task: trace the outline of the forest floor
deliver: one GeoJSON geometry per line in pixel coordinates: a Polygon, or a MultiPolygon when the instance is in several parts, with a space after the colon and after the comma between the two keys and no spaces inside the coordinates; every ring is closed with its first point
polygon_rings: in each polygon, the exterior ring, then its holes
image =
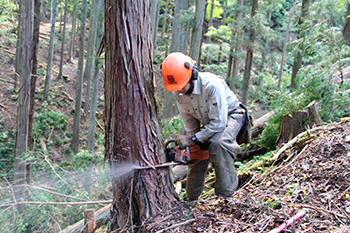
{"type": "MultiPolygon", "coordinates": [[[[328,232],[343,227],[350,226],[350,121],[346,120],[325,125],[311,130],[307,135],[283,150],[280,156],[274,160],[266,160],[239,178],[244,181],[232,197],[225,199],[215,196],[213,189],[213,179],[209,179],[206,183],[205,194],[200,197],[199,201],[191,203],[185,203],[189,208],[184,214],[182,208],[172,210],[172,214],[167,213],[154,219],[149,223],[145,223],[143,228],[150,232],[268,232],[297,214],[302,215],[300,219],[292,222],[285,232],[328,232]]],[[[15,54],[15,47],[2,40],[0,44],[0,124],[0,132],[13,130],[16,125],[17,108],[12,89],[13,85],[15,54]]],[[[64,75],[68,75],[70,80],[54,87],[57,91],[53,98],[67,103],[62,108],[58,105],[50,106],[72,118],[70,112],[74,110],[75,81],[77,70],[77,58],[74,57],[73,63],[64,63],[64,75]]],[[[39,52],[39,69],[46,66],[47,56],[45,45],[39,52]]],[[[58,52],[60,45],[56,45],[52,76],[57,75],[59,56],[58,52]]],[[[37,91],[43,90],[45,75],[38,78],[37,91]]],[[[48,40],[41,36],[41,43],[48,45],[48,40]]],[[[53,150],[56,156],[60,156],[60,151],[53,150]]],[[[350,232],[349,228],[343,232],[350,232]]],[[[101,95],[103,91],[100,85],[101,95]]]]}
{"type": "Polygon", "coordinates": [[[281,224],[289,223],[290,227],[286,228],[286,232],[330,232],[338,228],[338,232],[350,232],[350,192],[350,119],[343,119],[343,121],[319,127],[311,130],[309,134],[295,143],[285,150],[281,148],[283,152],[275,161],[267,160],[256,167],[244,184],[236,191],[232,197],[225,199],[216,197],[213,192],[210,181],[206,184],[210,194],[200,198],[197,202],[189,204],[191,211],[187,216],[187,221],[184,221],[182,214],[179,222],[167,216],[157,219],[158,224],[154,229],[164,229],[158,232],[268,232],[281,224]],[[297,220],[287,222],[294,216],[297,220]],[[302,217],[298,221],[298,215],[302,217]]]}

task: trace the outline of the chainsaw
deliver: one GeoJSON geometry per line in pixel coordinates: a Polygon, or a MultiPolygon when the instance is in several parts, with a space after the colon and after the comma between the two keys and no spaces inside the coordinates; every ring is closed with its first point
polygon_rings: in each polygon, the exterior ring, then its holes
{"type": "Polygon", "coordinates": [[[171,143],[175,144],[175,140],[171,139],[165,143],[165,147],[166,163],[150,166],[140,167],[134,168],[139,170],[142,169],[146,169],[164,167],[179,165],[192,165],[209,158],[208,146],[207,143],[197,143],[194,145],[185,148],[181,148],[177,145],[170,147],[171,143]]]}

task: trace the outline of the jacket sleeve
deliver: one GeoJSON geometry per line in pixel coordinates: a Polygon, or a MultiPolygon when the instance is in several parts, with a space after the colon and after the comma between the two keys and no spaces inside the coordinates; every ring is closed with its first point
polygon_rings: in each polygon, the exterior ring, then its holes
{"type": "Polygon", "coordinates": [[[199,120],[198,120],[191,115],[187,113],[183,107],[179,104],[177,104],[179,112],[184,123],[186,133],[189,135],[192,135],[198,132],[200,128],[200,124],[199,120]]]}
{"type": "Polygon", "coordinates": [[[205,142],[212,136],[216,133],[224,130],[227,125],[228,108],[227,99],[225,95],[225,86],[220,83],[216,83],[207,89],[205,95],[207,107],[209,111],[208,115],[209,119],[209,123],[203,126],[203,127],[196,135],[197,139],[201,142],[205,142]]]}

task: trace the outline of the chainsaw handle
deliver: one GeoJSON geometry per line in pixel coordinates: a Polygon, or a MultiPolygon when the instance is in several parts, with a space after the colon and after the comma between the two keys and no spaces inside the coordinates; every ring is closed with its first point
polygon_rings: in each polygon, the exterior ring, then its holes
{"type": "Polygon", "coordinates": [[[170,139],[166,142],[165,143],[165,149],[166,147],[167,149],[169,144],[174,142],[175,144],[175,139],[170,139]]]}

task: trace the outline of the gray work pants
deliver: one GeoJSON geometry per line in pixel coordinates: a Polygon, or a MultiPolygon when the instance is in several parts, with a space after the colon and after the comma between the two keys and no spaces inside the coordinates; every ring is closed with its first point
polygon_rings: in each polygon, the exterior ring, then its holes
{"type": "Polygon", "coordinates": [[[237,188],[238,184],[238,179],[234,164],[234,160],[241,147],[236,143],[236,138],[242,125],[243,115],[239,113],[229,114],[227,126],[224,130],[213,135],[209,140],[209,152],[210,158],[188,167],[186,191],[188,199],[193,200],[197,199],[203,191],[204,185],[204,180],[209,162],[211,162],[215,170],[216,179],[214,187],[216,195],[226,197],[232,195],[237,188]]]}

